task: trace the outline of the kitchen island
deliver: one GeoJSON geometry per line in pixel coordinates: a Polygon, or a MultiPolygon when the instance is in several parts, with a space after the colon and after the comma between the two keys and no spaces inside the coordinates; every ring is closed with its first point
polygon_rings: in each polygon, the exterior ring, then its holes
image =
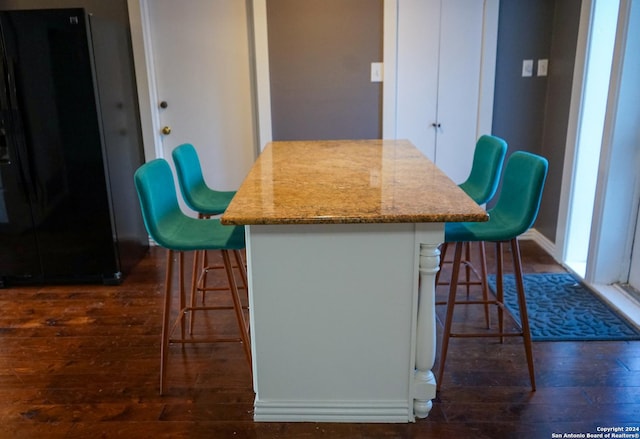
{"type": "Polygon", "coordinates": [[[223,224],[246,225],[250,317],[256,421],[401,422],[409,422],[428,415],[437,388],[432,369],[436,350],[434,283],[439,266],[439,244],[444,240],[444,222],[487,221],[487,214],[409,142],[401,140],[273,141],[265,148],[221,219],[223,224]]]}

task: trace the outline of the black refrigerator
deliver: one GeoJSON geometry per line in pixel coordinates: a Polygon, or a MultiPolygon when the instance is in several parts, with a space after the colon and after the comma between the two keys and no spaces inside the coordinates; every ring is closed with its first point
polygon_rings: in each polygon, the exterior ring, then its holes
{"type": "Polygon", "coordinates": [[[117,283],[144,254],[148,246],[148,236],[145,230],[133,184],[133,173],[144,160],[128,35],[124,26],[92,16],[82,9],[49,9],[39,10],[0,11],[0,287],[24,283],[97,282],[108,284],[117,283]]]}

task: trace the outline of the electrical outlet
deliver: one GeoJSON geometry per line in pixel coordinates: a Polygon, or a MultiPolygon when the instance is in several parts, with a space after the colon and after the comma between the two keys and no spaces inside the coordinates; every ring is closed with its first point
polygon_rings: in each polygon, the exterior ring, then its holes
{"type": "Polygon", "coordinates": [[[381,62],[372,62],[371,65],[371,82],[382,82],[383,80],[383,63],[381,62]]]}
{"type": "Polygon", "coordinates": [[[539,59],[537,63],[537,76],[547,76],[548,70],[548,59],[539,59]]]}
{"type": "Polygon", "coordinates": [[[525,59],[527,60],[523,60],[522,69],[522,77],[529,77],[533,76],[533,60],[531,59],[525,59]]]}

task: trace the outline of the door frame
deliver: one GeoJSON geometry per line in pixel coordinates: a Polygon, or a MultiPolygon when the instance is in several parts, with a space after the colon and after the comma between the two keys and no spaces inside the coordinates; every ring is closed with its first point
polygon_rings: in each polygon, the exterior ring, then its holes
{"type": "MultiPolygon", "coordinates": [[[[627,181],[634,181],[634,171],[630,166],[628,158],[633,149],[629,142],[627,115],[619,109],[631,98],[621,95],[625,72],[625,61],[631,55],[627,47],[631,24],[637,26],[638,7],[630,0],[621,0],[618,18],[618,27],[615,45],[599,168],[591,234],[585,280],[592,285],[606,285],[626,281],[630,262],[631,244],[635,228],[640,190],[639,183],[629,191],[627,181]],[[632,6],[634,10],[635,23],[630,23],[632,6]]],[[[586,64],[585,58],[593,6],[593,0],[584,0],[582,6],[581,19],[573,83],[572,99],[564,164],[562,188],[554,254],[557,260],[564,261],[566,255],[569,209],[573,189],[573,176],[576,159],[575,155],[584,84],[586,64]]]]}
{"type": "Polygon", "coordinates": [[[640,45],[637,38],[640,33],[640,2],[631,0],[621,0],[608,101],[599,171],[599,181],[596,191],[594,214],[594,227],[592,232],[587,265],[587,281],[597,284],[609,284],[628,281],[633,240],[635,234],[636,220],[640,195],[640,180],[636,178],[639,155],[637,151],[637,121],[640,115],[637,105],[640,94],[640,86],[636,85],[640,56],[637,52],[640,45]],[[629,182],[635,182],[630,187],[629,182]]]}
{"type": "MultiPolygon", "coordinates": [[[[637,228],[640,222],[637,217],[640,197],[640,179],[635,178],[637,164],[630,157],[640,160],[634,140],[635,122],[640,116],[636,103],[640,97],[640,88],[636,85],[639,45],[637,36],[640,32],[640,2],[633,0],[620,0],[619,13],[601,152],[586,270],[584,281],[606,301],[616,308],[636,325],[640,325],[640,304],[619,285],[628,281],[632,258],[633,238],[638,239],[637,228]],[[630,188],[629,181],[636,181],[630,188]]],[[[584,0],[582,4],[580,30],[574,70],[574,80],[563,172],[563,177],[555,244],[542,237],[541,242],[547,242],[549,252],[561,263],[566,256],[566,240],[570,200],[573,192],[573,177],[578,124],[582,103],[585,57],[593,0],[584,0]]]]}
{"type": "Polygon", "coordinates": [[[153,46],[150,31],[147,0],[127,0],[131,34],[131,38],[138,96],[142,135],[146,161],[163,157],[162,139],[160,132],[160,117],[157,108],[158,99],[153,54],[153,46]]]}

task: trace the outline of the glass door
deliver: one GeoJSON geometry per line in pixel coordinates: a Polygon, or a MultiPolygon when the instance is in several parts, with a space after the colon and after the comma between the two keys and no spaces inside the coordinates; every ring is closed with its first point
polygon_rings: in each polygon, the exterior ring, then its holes
{"type": "Polygon", "coordinates": [[[597,0],[594,4],[587,53],[586,73],[582,108],[579,125],[578,141],[576,151],[576,161],[572,186],[573,188],[568,219],[569,223],[566,248],[565,263],[581,277],[585,277],[598,170],[600,151],[602,143],[605,118],[617,24],[619,1],[607,0],[597,0]]]}

